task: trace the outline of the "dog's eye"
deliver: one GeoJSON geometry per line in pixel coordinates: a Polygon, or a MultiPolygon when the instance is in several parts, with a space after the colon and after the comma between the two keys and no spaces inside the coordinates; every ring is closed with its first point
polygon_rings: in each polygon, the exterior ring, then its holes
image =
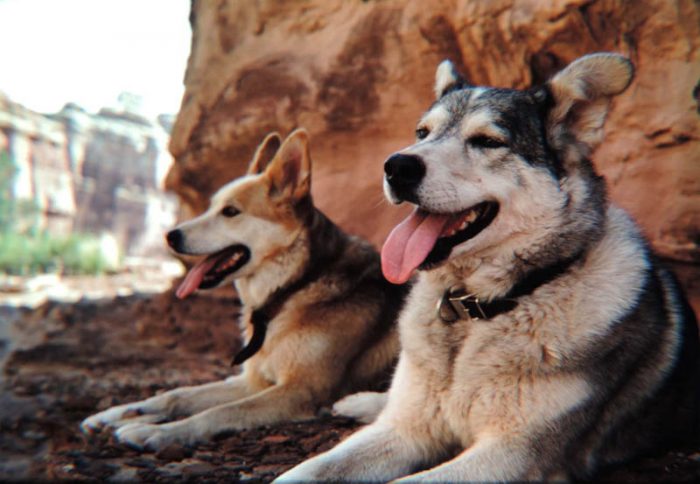
{"type": "Polygon", "coordinates": [[[508,145],[503,141],[487,136],[483,135],[479,135],[470,138],[467,140],[470,145],[477,148],[492,149],[505,147],[508,145]]]}
{"type": "Polygon", "coordinates": [[[240,213],[240,211],[234,207],[232,206],[225,206],[221,211],[222,215],[229,218],[234,217],[240,213]]]}
{"type": "Polygon", "coordinates": [[[424,128],[417,128],[415,132],[417,139],[421,140],[426,138],[429,135],[430,131],[426,128],[422,127],[424,128]]]}

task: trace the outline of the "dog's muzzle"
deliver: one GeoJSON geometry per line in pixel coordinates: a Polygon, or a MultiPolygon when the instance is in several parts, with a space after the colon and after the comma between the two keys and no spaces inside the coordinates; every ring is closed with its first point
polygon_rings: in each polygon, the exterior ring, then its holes
{"type": "Polygon", "coordinates": [[[413,203],[418,203],[416,191],[426,172],[425,164],[419,156],[400,154],[395,154],[386,160],[384,166],[385,178],[396,198],[413,203]]]}

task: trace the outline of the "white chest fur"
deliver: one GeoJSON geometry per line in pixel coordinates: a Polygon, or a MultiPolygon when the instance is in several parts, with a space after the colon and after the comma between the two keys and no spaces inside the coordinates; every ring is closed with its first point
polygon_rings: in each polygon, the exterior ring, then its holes
{"type": "Polygon", "coordinates": [[[610,331],[617,320],[634,305],[643,287],[648,261],[642,257],[641,242],[636,236],[630,220],[618,209],[610,208],[607,235],[588,254],[584,264],[573,268],[566,274],[520,299],[516,309],[488,320],[459,320],[449,325],[437,317],[436,304],[446,289],[426,274],[420,275],[400,319],[400,329],[403,357],[409,362],[404,387],[420,391],[431,404],[426,404],[463,444],[480,432],[500,431],[511,422],[519,422],[518,427],[537,427],[577,405],[589,396],[591,389],[583,374],[572,373],[565,367],[568,355],[593,345],[610,331]]]}

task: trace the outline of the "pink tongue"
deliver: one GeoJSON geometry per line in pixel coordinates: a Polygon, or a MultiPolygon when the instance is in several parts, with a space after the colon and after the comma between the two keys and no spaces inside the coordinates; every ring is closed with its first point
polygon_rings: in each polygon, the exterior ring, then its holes
{"type": "Polygon", "coordinates": [[[449,215],[441,215],[429,214],[417,209],[394,229],[385,242],[381,252],[382,270],[386,279],[393,283],[398,284],[406,282],[410,277],[412,273],[425,259],[431,251],[449,219],[449,215]]]}
{"type": "Polygon", "coordinates": [[[185,278],[176,291],[176,295],[179,299],[183,299],[190,295],[198,288],[207,272],[212,268],[213,268],[217,260],[217,257],[207,257],[198,263],[190,269],[185,278]]]}

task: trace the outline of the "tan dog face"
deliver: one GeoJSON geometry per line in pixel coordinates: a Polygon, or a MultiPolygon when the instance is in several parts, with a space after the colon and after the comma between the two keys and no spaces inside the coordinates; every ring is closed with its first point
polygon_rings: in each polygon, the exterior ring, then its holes
{"type": "Polygon", "coordinates": [[[436,101],[420,120],[416,130],[417,142],[391,156],[386,162],[384,187],[387,198],[394,203],[408,202],[416,205],[416,211],[392,232],[382,250],[383,273],[391,282],[404,283],[416,268],[428,269],[461,254],[472,254],[493,249],[526,254],[535,234],[555,233],[575,218],[576,204],[588,198],[585,187],[577,182],[579,173],[588,169],[588,156],[602,139],[602,128],[611,97],[625,90],[632,77],[632,65],[622,56],[611,54],[594,54],[576,60],[544,86],[526,91],[467,86],[447,60],[436,71],[436,101]]]}
{"type": "Polygon", "coordinates": [[[269,134],[258,148],[246,175],[227,184],[213,196],[208,210],[199,216],[178,226],[168,234],[167,239],[170,246],[176,253],[208,256],[191,269],[177,292],[178,297],[184,298],[199,288],[205,289],[217,286],[224,281],[252,274],[267,260],[284,251],[295,241],[303,229],[303,222],[297,214],[297,206],[310,194],[310,160],[308,148],[308,136],[304,130],[295,130],[281,145],[281,137],[276,133],[269,134]]]}

